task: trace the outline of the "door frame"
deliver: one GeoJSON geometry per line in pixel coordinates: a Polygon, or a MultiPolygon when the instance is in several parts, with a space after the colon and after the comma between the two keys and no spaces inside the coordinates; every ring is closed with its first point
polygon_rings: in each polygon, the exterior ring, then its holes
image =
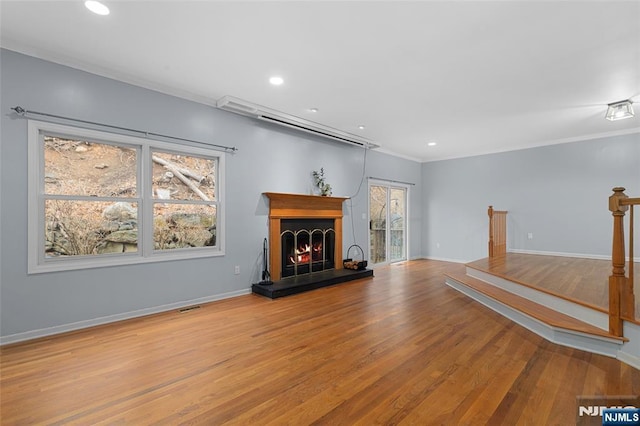
{"type": "MultiPolygon", "coordinates": [[[[409,249],[410,245],[409,236],[410,235],[409,228],[410,184],[407,184],[394,181],[375,178],[368,178],[367,193],[367,216],[368,220],[367,245],[367,257],[371,256],[371,233],[370,229],[371,221],[371,186],[382,186],[387,188],[387,200],[389,200],[389,190],[393,188],[405,190],[405,207],[404,230],[405,236],[404,240],[405,250],[405,255],[403,259],[393,260],[389,260],[390,248],[390,221],[388,220],[390,215],[390,210],[387,204],[386,215],[386,219],[385,252],[385,261],[373,264],[375,265],[383,265],[402,262],[410,259],[409,249]]],[[[374,259],[369,259],[372,264],[374,259]]]]}

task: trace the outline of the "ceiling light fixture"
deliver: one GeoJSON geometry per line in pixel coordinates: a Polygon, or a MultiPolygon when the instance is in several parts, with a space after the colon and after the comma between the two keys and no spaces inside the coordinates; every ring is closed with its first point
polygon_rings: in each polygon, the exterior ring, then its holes
{"type": "Polygon", "coordinates": [[[284,81],[282,77],[276,76],[274,76],[270,78],[269,81],[272,85],[277,85],[275,86],[281,85],[285,82],[284,81]]]}
{"type": "Polygon", "coordinates": [[[435,142],[428,142],[427,146],[428,145],[430,147],[436,146],[438,144],[435,142]]]}
{"type": "Polygon", "coordinates": [[[617,102],[608,104],[607,112],[605,118],[608,120],[613,121],[630,118],[634,117],[634,112],[632,106],[632,101],[628,100],[625,100],[617,102]]]}
{"type": "Polygon", "coordinates": [[[365,128],[365,126],[364,125],[360,125],[357,127],[361,130],[364,130],[365,128]]]}
{"type": "Polygon", "coordinates": [[[310,108],[310,109],[309,111],[313,113],[314,113],[318,112],[318,108],[310,108]]]}
{"type": "Polygon", "coordinates": [[[110,13],[109,8],[105,5],[98,1],[92,0],[88,0],[84,2],[85,7],[91,11],[92,12],[96,14],[104,16],[109,14],[110,13]]]}

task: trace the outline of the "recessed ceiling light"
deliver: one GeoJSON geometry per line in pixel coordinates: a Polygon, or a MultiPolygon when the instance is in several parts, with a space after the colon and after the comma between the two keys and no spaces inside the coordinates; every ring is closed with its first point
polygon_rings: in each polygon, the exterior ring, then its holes
{"type": "Polygon", "coordinates": [[[361,130],[364,130],[365,128],[365,126],[364,125],[360,125],[357,127],[361,130]]]}
{"type": "Polygon", "coordinates": [[[282,85],[284,82],[283,78],[278,76],[274,76],[270,78],[269,81],[272,85],[282,85]]]}
{"type": "Polygon", "coordinates": [[[318,108],[310,108],[309,111],[314,113],[318,112],[318,108]]]}
{"type": "Polygon", "coordinates": [[[437,144],[436,142],[428,142],[428,143],[427,145],[431,147],[434,146],[438,145],[437,144]]]}
{"type": "Polygon", "coordinates": [[[92,12],[99,15],[107,15],[110,13],[109,8],[105,5],[98,1],[92,0],[88,0],[84,2],[86,8],[90,10],[92,12]]]}

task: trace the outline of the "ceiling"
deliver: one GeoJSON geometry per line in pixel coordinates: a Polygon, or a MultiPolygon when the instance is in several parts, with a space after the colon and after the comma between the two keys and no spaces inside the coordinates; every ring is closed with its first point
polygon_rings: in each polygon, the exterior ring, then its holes
{"type": "Polygon", "coordinates": [[[103,1],[112,11],[107,17],[88,12],[81,1],[0,1],[0,43],[3,47],[214,106],[218,98],[228,95],[368,138],[389,153],[423,162],[581,140],[602,136],[640,132],[640,110],[633,119],[611,122],[604,119],[607,103],[628,99],[640,103],[640,1],[354,1],[103,1]],[[272,75],[282,76],[284,84],[275,87],[267,82],[272,75]]]}

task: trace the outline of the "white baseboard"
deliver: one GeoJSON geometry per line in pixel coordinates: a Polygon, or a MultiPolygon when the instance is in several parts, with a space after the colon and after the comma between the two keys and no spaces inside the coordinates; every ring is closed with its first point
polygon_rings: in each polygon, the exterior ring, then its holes
{"type": "MultiPolygon", "coordinates": [[[[600,255],[594,254],[574,253],[561,252],[543,251],[532,250],[518,249],[508,249],[507,251],[511,253],[541,255],[562,257],[581,258],[600,260],[611,260],[611,255],[600,255]]],[[[634,262],[640,262],[640,257],[634,257],[634,262]]]]}
{"type": "Polygon", "coordinates": [[[421,257],[421,259],[432,260],[443,261],[448,262],[465,264],[470,262],[472,261],[466,260],[455,259],[430,256],[423,256],[425,257],[421,257]]]}
{"type": "Polygon", "coordinates": [[[616,358],[628,365],[629,365],[639,370],[640,370],[640,357],[630,354],[621,350],[617,354],[616,358]]]}
{"type": "Polygon", "coordinates": [[[148,308],[102,317],[51,327],[20,333],[0,337],[0,345],[4,345],[53,335],[82,329],[105,324],[149,315],[169,311],[186,307],[244,295],[252,293],[250,288],[236,291],[184,301],[148,308]]]}

